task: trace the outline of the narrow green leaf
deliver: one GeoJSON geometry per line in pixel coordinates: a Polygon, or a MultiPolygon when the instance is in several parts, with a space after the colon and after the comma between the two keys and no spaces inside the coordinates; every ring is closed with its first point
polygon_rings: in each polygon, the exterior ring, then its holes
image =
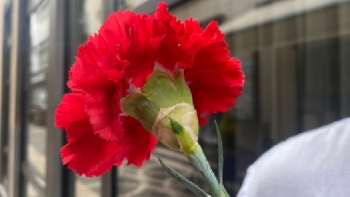
{"type": "Polygon", "coordinates": [[[181,175],[172,168],[163,162],[161,158],[158,156],[157,156],[159,161],[164,169],[175,179],[181,183],[187,188],[193,192],[197,195],[201,197],[208,197],[209,195],[207,194],[200,188],[192,182],[187,179],[181,175]]]}
{"type": "Polygon", "coordinates": [[[218,158],[219,165],[218,167],[219,173],[218,177],[219,175],[219,182],[222,187],[223,181],[222,182],[223,176],[223,148],[221,135],[218,125],[216,121],[214,121],[216,128],[218,139],[218,153],[219,151],[218,158]]]}

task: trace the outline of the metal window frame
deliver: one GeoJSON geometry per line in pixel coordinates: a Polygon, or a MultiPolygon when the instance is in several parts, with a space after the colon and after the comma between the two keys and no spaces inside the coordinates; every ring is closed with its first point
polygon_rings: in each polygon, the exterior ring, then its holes
{"type": "Polygon", "coordinates": [[[24,161],[26,152],[25,149],[25,129],[24,120],[25,114],[24,100],[26,93],[24,88],[25,82],[26,67],[28,52],[26,49],[29,43],[29,34],[27,33],[29,29],[29,18],[25,11],[27,7],[27,0],[12,0],[12,14],[11,29],[12,41],[10,61],[10,83],[9,106],[9,159],[8,163],[9,171],[9,189],[8,194],[12,197],[17,197],[24,196],[24,175],[21,171],[21,165],[24,161]]]}
{"type": "Polygon", "coordinates": [[[60,156],[60,149],[65,142],[65,136],[63,132],[54,126],[54,116],[56,107],[60,102],[61,98],[65,91],[65,74],[67,67],[67,52],[69,51],[66,44],[68,27],[66,25],[67,19],[69,12],[67,8],[69,0],[50,0],[50,7],[51,13],[50,18],[49,55],[48,78],[47,84],[48,96],[47,121],[47,137],[46,146],[47,150],[46,173],[46,196],[55,197],[69,197],[74,195],[74,178],[68,170],[62,164],[60,156]]]}
{"type": "MultiPolygon", "coordinates": [[[[9,76],[9,56],[10,52],[7,50],[9,49],[8,45],[9,33],[5,30],[11,28],[11,9],[7,8],[5,2],[0,3],[0,13],[3,13],[3,16],[0,16],[0,95],[8,95],[7,90],[7,81],[5,81],[6,77],[4,76],[9,76]]],[[[7,157],[5,161],[4,158],[5,156],[8,157],[8,153],[5,153],[5,146],[8,141],[8,131],[7,127],[8,123],[8,99],[10,98],[6,97],[0,96],[0,155],[1,159],[0,160],[0,184],[3,184],[3,181],[7,174],[4,168],[7,167],[7,157]]],[[[5,188],[2,189],[5,190],[5,188]]]]}

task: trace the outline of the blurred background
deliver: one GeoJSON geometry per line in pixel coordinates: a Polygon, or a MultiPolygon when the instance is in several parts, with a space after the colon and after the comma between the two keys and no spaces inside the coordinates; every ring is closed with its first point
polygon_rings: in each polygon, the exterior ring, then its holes
{"type": "MultiPolygon", "coordinates": [[[[204,28],[212,19],[218,22],[227,39],[232,55],[241,59],[246,78],[244,93],[237,101],[236,106],[226,112],[213,115],[209,124],[201,128],[199,140],[214,170],[217,171],[217,139],[212,120],[218,120],[224,142],[224,183],[231,196],[235,196],[244,178],[247,167],[269,148],[275,144],[301,132],[322,126],[350,115],[350,1],[344,0],[165,0],[170,7],[170,11],[182,20],[191,17],[198,19],[204,28]]],[[[0,197],[161,197],[194,196],[190,192],[166,174],[154,156],[159,154],[165,162],[202,187],[206,188],[200,175],[181,154],[170,150],[159,145],[153,154],[151,160],[138,169],[132,166],[114,167],[112,171],[100,177],[91,178],[79,177],[62,165],[59,153],[60,148],[65,142],[64,132],[54,127],[54,111],[64,92],[68,91],[66,85],[68,70],[73,62],[78,46],[86,41],[89,34],[96,32],[107,16],[114,11],[128,9],[138,12],[154,13],[158,0],[0,0],[0,164],[0,197]]]]}

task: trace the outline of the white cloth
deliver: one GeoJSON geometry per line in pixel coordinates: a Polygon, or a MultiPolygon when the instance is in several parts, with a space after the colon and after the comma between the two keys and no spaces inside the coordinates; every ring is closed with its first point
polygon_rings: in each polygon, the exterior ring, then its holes
{"type": "Polygon", "coordinates": [[[249,168],[242,187],[237,197],[350,197],[350,118],[345,119],[317,129],[297,135],[275,146],[264,154],[254,163],[249,168]]]}

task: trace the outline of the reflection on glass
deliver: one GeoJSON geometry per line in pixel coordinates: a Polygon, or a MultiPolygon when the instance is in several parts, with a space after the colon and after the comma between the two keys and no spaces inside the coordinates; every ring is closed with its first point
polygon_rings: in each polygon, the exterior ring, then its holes
{"type": "Polygon", "coordinates": [[[149,0],[124,0],[124,9],[133,9],[144,3],[148,1],[149,0]]]}
{"type": "Polygon", "coordinates": [[[152,153],[150,161],[145,161],[141,168],[136,168],[138,167],[124,165],[118,168],[118,182],[119,186],[118,190],[119,192],[118,196],[123,197],[161,197],[165,196],[174,197],[192,197],[193,193],[185,188],[168,174],[165,171],[161,166],[156,156],[157,155],[161,157],[164,161],[166,163],[193,182],[199,185],[206,190],[205,184],[199,172],[193,167],[182,153],[171,150],[162,145],[158,145],[155,151],[152,153]]]}
{"type": "Polygon", "coordinates": [[[45,173],[46,167],[46,148],[45,150],[46,144],[46,128],[42,125],[40,124],[44,123],[46,117],[45,114],[46,110],[44,111],[39,111],[32,110],[33,113],[31,117],[32,119],[27,125],[28,138],[27,151],[27,158],[32,169],[42,177],[44,177],[46,172],[45,173]]]}
{"type": "Polygon", "coordinates": [[[89,0],[84,0],[83,3],[83,13],[84,29],[84,33],[87,35],[93,34],[93,33],[97,32],[99,28],[103,22],[103,1],[89,0]]]}
{"type": "MultiPolygon", "coordinates": [[[[35,11],[30,14],[30,32],[31,44],[29,78],[29,88],[27,104],[27,122],[26,126],[27,136],[27,155],[28,169],[34,174],[44,181],[46,173],[46,147],[47,131],[46,127],[47,111],[47,96],[46,81],[48,62],[48,56],[49,52],[48,48],[49,26],[49,1],[43,1],[35,11]]],[[[29,182],[28,184],[27,191],[27,196],[34,197],[39,196],[29,182]]]]}
{"type": "Polygon", "coordinates": [[[304,54],[305,58],[304,76],[303,80],[305,84],[303,87],[303,100],[302,113],[303,129],[306,130],[317,128],[321,124],[328,124],[336,120],[339,112],[339,94],[337,86],[339,78],[338,65],[333,65],[333,62],[337,62],[338,54],[337,41],[329,39],[330,40],[310,43],[306,45],[304,54]]]}
{"type": "Polygon", "coordinates": [[[36,73],[48,67],[48,52],[47,48],[48,48],[49,26],[49,11],[50,9],[48,0],[42,2],[39,6],[30,16],[30,37],[31,41],[30,68],[30,73],[36,73]]]}
{"type": "Polygon", "coordinates": [[[48,46],[48,40],[44,40],[38,45],[32,48],[30,60],[30,65],[31,63],[30,69],[30,73],[32,73],[34,74],[47,68],[48,64],[48,57],[49,51],[47,50],[48,46]]]}
{"type": "Polygon", "coordinates": [[[28,197],[43,197],[43,195],[38,188],[37,188],[32,184],[29,182],[27,182],[26,187],[27,194],[25,195],[28,197]]]}
{"type": "Polygon", "coordinates": [[[77,175],[76,174],[75,191],[75,197],[100,197],[101,195],[101,186],[102,182],[101,181],[101,177],[92,177],[94,178],[89,177],[89,178],[82,176],[81,177],[77,175]]]}

